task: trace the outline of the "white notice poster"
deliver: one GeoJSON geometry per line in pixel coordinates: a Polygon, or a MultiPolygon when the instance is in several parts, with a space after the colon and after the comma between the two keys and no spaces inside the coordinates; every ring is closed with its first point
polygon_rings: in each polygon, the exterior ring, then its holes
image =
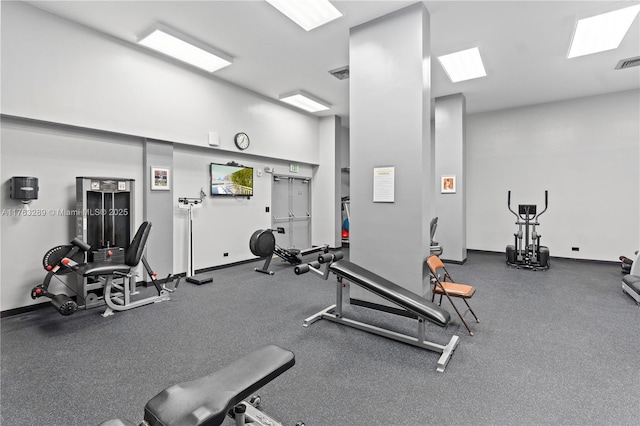
{"type": "Polygon", "coordinates": [[[373,202],[387,202],[394,203],[394,189],[395,167],[391,166],[386,167],[374,167],[373,186],[373,202]]]}

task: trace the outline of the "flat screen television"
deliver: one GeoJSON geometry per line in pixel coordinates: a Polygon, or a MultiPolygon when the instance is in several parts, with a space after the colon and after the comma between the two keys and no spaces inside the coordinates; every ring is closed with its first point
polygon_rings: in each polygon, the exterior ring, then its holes
{"type": "Polygon", "coordinates": [[[210,188],[212,196],[253,196],[253,168],[239,165],[231,165],[210,163],[210,188]]]}

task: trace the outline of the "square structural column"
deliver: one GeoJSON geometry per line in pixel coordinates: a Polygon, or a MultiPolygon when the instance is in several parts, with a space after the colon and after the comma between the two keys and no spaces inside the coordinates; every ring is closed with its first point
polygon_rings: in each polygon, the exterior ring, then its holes
{"type": "MultiPolygon", "coordinates": [[[[350,29],[350,191],[351,199],[350,242],[350,260],[355,263],[422,296],[428,288],[428,279],[425,283],[424,261],[429,251],[429,224],[433,190],[433,178],[431,161],[430,16],[423,3],[418,3],[350,29]]],[[[395,306],[353,285],[351,289],[351,302],[395,306]]]]}
{"type": "Polygon", "coordinates": [[[331,247],[341,247],[341,175],[342,153],[341,149],[342,139],[342,130],[341,118],[337,116],[329,116],[320,118],[319,129],[319,167],[314,168],[312,183],[313,199],[311,216],[312,236],[312,246],[321,246],[327,244],[331,247]]]}
{"type": "Polygon", "coordinates": [[[173,171],[173,144],[149,139],[144,139],[144,191],[140,191],[144,197],[144,220],[152,223],[152,231],[149,235],[146,251],[146,257],[160,280],[173,273],[173,233],[174,209],[177,204],[178,197],[174,197],[172,178],[169,179],[169,190],[157,191],[151,191],[151,178],[150,173],[152,167],[167,167],[172,175],[173,171]]]}
{"type": "Polygon", "coordinates": [[[435,200],[436,214],[439,218],[435,239],[444,248],[440,258],[462,264],[467,258],[466,197],[466,145],[465,141],[466,129],[466,98],[460,93],[435,99],[435,169],[437,190],[435,200]]]}

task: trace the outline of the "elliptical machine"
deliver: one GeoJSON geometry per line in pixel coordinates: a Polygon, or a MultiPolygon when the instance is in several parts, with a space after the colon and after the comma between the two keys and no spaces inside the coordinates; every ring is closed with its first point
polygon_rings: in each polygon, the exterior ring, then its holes
{"type": "Polygon", "coordinates": [[[549,268],[549,249],[545,246],[540,245],[541,235],[536,232],[536,226],[540,226],[538,219],[548,209],[548,191],[545,189],[545,209],[541,212],[537,214],[537,206],[533,204],[520,204],[518,207],[518,213],[514,212],[510,206],[511,191],[509,189],[508,194],[508,208],[510,212],[516,216],[516,225],[518,225],[518,231],[514,234],[515,244],[506,246],[506,263],[511,266],[535,270],[545,270],[549,268]]]}

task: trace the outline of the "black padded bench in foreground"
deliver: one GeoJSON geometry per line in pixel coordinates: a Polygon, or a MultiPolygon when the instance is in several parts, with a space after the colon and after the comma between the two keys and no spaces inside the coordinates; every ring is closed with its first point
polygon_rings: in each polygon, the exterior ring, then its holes
{"type": "MultiPolygon", "coordinates": [[[[247,355],[209,375],[195,380],[170,386],[148,401],[144,410],[144,425],[155,426],[220,426],[227,415],[236,417],[236,423],[245,424],[245,417],[255,425],[279,425],[281,424],[256,408],[259,401],[243,401],[295,364],[295,358],[292,352],[275,345],[269,345],[247,355]]],[[[99,426],[134,426],[133,423],[117,419],[104,422],[99,426]]]]}
{"type": "Polygon", "coordinates": [[[622,286],[623,292],[627,294],[633,298],[636,302],[636,304],[640,305],[640,276],[631,275],[627,275],[623,277],[622,286]]]}
{"type": "Polygon", "coordinates": [[[339,252],[320,255],[317,262],[296,267],[295,272],[299,274],[312,271],[326,279],[330,271],[338,277],[336,293],[336,303],[306,319],[303,324],[306,327],[321,319],[325,319],[425,349],[437,352],[442,354],[437,362],[437,372],[443,372],[458,343],[459,337],[455,334],[446,345],[436,344],[425,340],[425,321],[446,327],[450,320],[450,314],[438,305],[388,280],[346,260],[340,260],[343,255],[339,252]],[[401,307],[418,318],[418,325],[417,338],[344,317],[342,311],[342,278],[365,289],[401,307]],[[324,271],[320,270],[320,263],[329,263],[328,267],[324,271]]]}

